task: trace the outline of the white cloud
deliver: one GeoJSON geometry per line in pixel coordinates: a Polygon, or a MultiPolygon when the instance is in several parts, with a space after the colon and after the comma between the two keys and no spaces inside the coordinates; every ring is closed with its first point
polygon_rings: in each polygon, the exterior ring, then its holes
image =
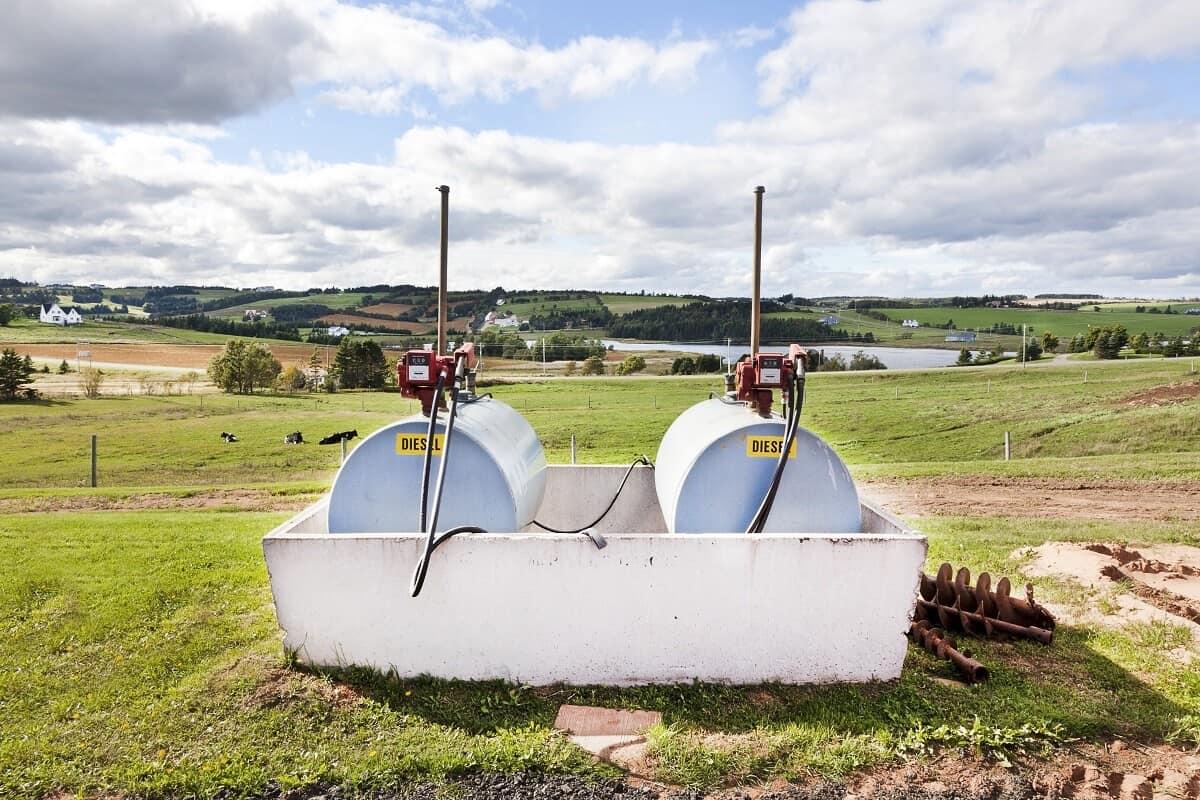
{"type": "MultiPolygon", "coordinates": [[[[110,123],[215,122],[264,109],[293,94],[300,87],[314,86],[340,108],[368,113],[392,113],[409,107],[410,94],[420,88],[451,104],[479,98],[497,102],[530,91],[546,102],[597,98],[642,81],[666,87],[690,80],[699,62],[716,47],[711,41],[672,39],[659,43],[624,37],[580,37],[560,47],[463,31],[441,9],[354,4],[337,0],[293,0],[287,4],[222,0],[112,0],[102,3],[21,0],[6,12],[0,42],[0,114],[31,118],[71,118],[110,123]]],[[[477,13],[490,5],[484,1],[471,7],[477,13]]]]}
{"type": "MultiPolygon", "coordinates": [[[[294,286],[432,281],[436,263],[436,184],[452,185],[452,272],[456,286],[581,286],[746,293],[754,184],[765,183],[767,291],[806,294],[1080,290],[1130,294],[1200,292],[1200,126],[1194,118],[1091,119],[1109,90],[1106,70],[1128,60],[1200,55],[1200,5],[1166,2],[1150,7],[1112,0],[1035,3],[916,0],[902,4],[815,0],[788,17],[785,37],[760,62],[762,113],[722,125],[714,143],[623,146],[421,125],[399,135],[390,164],[321,163],[302,153],[265,153],[247,165],[224,163],[213,155],[210,128],[93,128],[71,122],[0,121],[0,270],[48,279],[249,282],[294,286]]],[[[547,103],[600,96],[641,81],[665,85],[688,80],[713,44],[670,37],[658,45],[637,39],[582,37],[556,49],[489,36],[460,36],[423,16],[317,0],[290,6],[301,25],[321,32],[298,43],[289,57],[292,79],[324,87],[323,101],[363,113],[425,113],[411,101],[417,86],[449,103],[531,92],[547,103]]],[[[206,9],[235,32],[253,29],[263,10],[206,9]]]]}

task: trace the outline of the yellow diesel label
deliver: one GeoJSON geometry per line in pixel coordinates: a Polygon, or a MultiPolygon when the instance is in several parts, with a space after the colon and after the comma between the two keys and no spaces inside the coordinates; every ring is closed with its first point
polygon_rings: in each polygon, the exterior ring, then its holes
{"type": "MultiPolygon", "coordinates": [[[[396,437],[396,454],[401,455],[424,455],[427,444],[427,436],[423,433],[398,433],[396,437]]],[[[433,455],[440,455],[444,444],[444,434],[434,434],[433,455]]]]}
{"type": "MultiPolygon", "coordinates": [[[[783,447],[785,437],[779,436],[746,436],[746,456],[751,457],[757,457],[778,458],[783,447]]],[[[796,442],[793,440],[788,456],[794,459],[797,451],[796,442]]]]}

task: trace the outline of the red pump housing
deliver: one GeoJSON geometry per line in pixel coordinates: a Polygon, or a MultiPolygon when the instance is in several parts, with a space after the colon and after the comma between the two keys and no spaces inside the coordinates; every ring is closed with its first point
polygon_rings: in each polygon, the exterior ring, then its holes
{"type": "Polygon", "coordinates": [[[458,360],[464,360],[466,370],[474,369],[477,362],[474,343],[466,343],[451,355],[441,356],[430,350],[411,350],[406,352],[397,363],[397,383],[402,396],[419,399],[422,406],[422,413],[428,415],[436,401],[439,408],[446,408],[445,391],[452,387],[458,360]],[[444,375],[442,394],[435,397],[439,375],[444,375]]]}
{"type": "Polygon", "coordinates": [[[735,370],[735,395],[737,400],[749,403],[763,417],[770,415],[773,402],[774,390],[778,388],[789,402],[794,369],[793,365],[799,358],[807,368],[808,353],[797,344],[791,344],[788,353],[757,353],[738,363],[735,370]]]}

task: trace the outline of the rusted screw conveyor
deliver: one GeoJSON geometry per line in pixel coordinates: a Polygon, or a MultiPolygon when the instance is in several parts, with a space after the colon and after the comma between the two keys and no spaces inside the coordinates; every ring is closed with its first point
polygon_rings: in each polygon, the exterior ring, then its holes
{"type": "Polygon", "coordinates": [[[915,621],[925,621],[949,631],[958,631],[987,638],[1008,636],[1031,639],[1046,644],[1051,644],[1056,621],[1052,614],[1034,600],[1032,584],[1027,584],[1025,599],[1011,597],[1011,584],[1007,576],[1000,579],[995,590],[991,590],[991,576],[986,572],[980,574],[973,587],[969,569],[960,568],[956,575],[950,563],[943,563],[934,579],[922,572],[914,617],[915,621]]]}

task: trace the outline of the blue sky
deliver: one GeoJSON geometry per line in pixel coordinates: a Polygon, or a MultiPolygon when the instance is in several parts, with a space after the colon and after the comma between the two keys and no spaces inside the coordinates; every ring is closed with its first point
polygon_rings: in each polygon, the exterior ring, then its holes
{"type": "Polygon", "coordinates": [[[565,3],[477,0],[381,5],[337,1],[117,0],[106,4],[52,0],[17,6],[0,38],[7,56],[0,70],[0,272],[44,280],[157,283],[177,281],[298,286],[430,281],[436,257],[436,184],[452,183],[452,277],[456,285],[563,286],[734,294],[746,291],[752,186],[767,184],[767,290],[813,294],[1085,291],[1144,297],[1200,296],[1200,5],[1190,0],[1065,0],[1051,5],[1015,0],[817,0],[795,3],[565,3]]]}

